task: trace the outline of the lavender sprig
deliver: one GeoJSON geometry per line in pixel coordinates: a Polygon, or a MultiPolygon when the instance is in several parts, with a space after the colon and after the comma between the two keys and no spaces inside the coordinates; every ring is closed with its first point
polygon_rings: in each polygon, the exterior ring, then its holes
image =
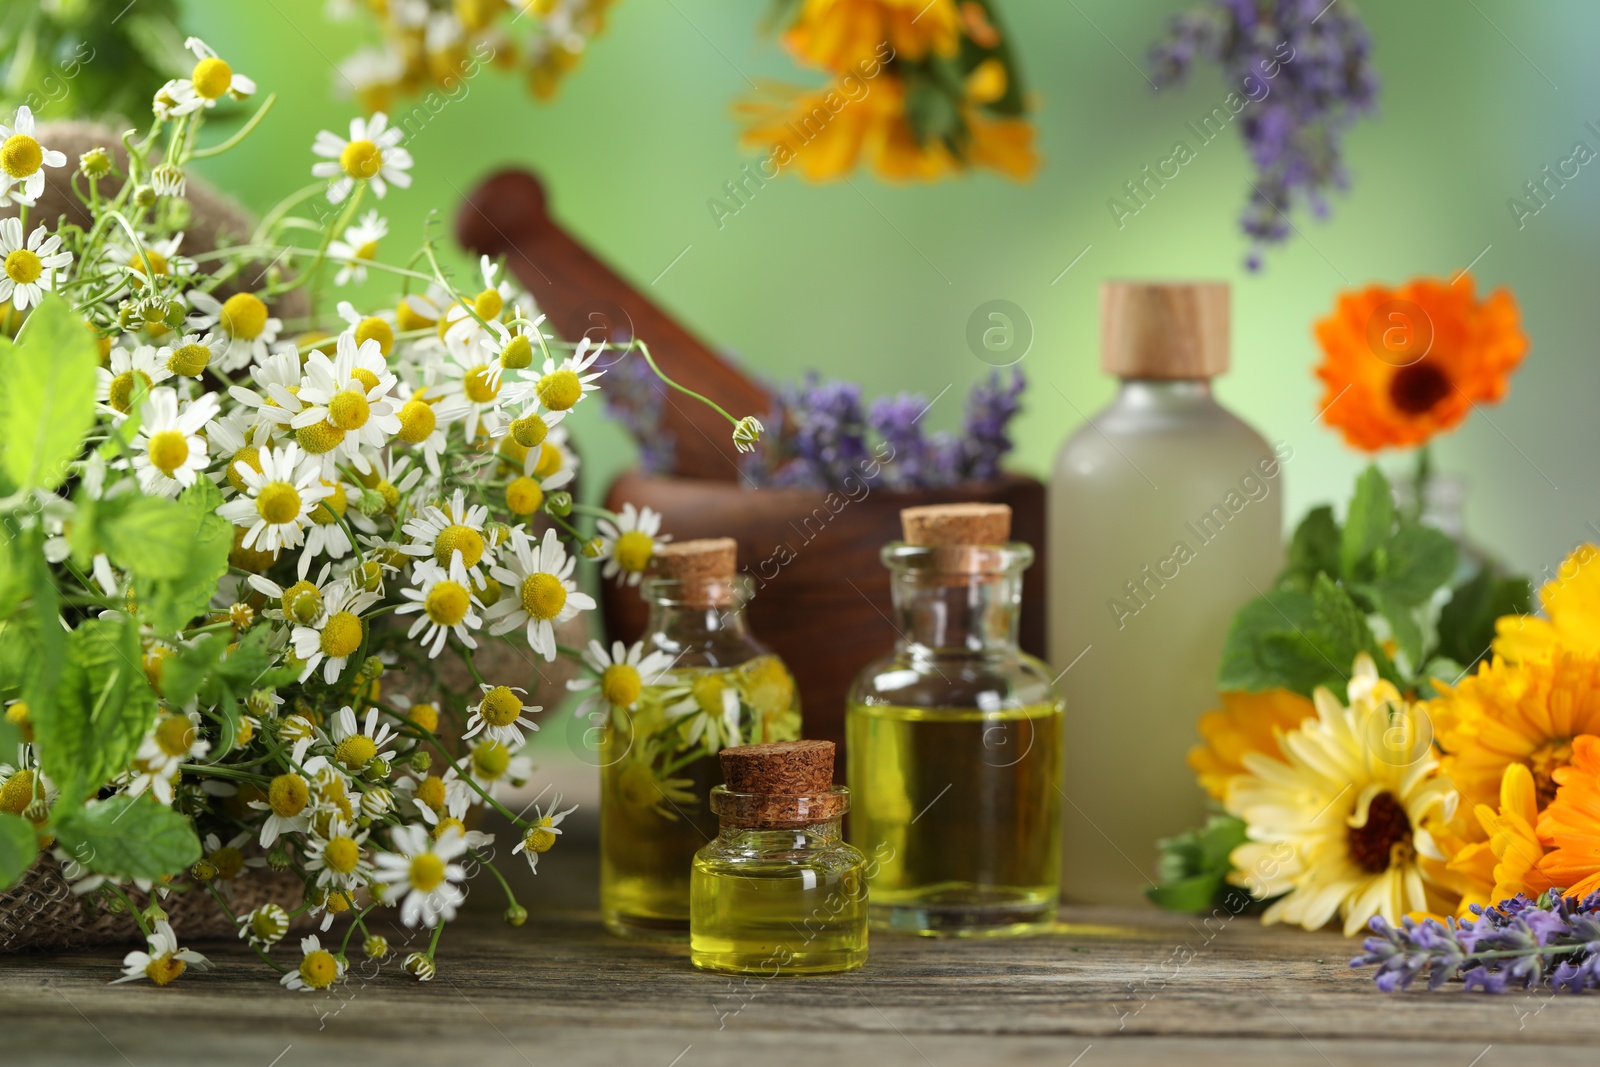
{"type": "Polygon", "coordinates": [[[1472,906],[1475,918],[1442,922],[1431,918],[1419,921],[1406,917],[1398,928],[1376,915],[1368,924],[1375,935],[1363,941],[1363,954],[1351,960],[1351,967],[1376,966],[1375,984],[1387,993],[1405,989],[1426,970],[1431,990],[1458,976],[1466,988],[1491,993],[1549,985],[1553,991],[1575,993],[1600,986],[1600,894],[1599,890],[1580,901],[1547,892],[1536,901],[1521,895],[1492,907],[1472,906]]]}
{"type": "Polygon", "coordinates": [[[1256,173],[1240,223],[1254,245],[1246,263],[1252,270],[1259,268],[1261,247],[1283,241],[1293,231],[1287,213],[1304,201],[1317,218],[1327,215],[1327,192],[1349,186],[1341,151],[1344,131],[1359,118],[1375,112],[1379,81],[1370,62],[1371,38],[1360,17],[1349,3],[1333,5],[1323,0],[1207,0],[1203,5],[1172,18],[1166,35],[1150,50],[1151,79],[1159,88],[1183,83],[1199,58],[1220,64],[1226,89],[1246,102],[1237,119],[1256,173]]]}
{"type": "Polygon", "coordinates": [[[992,372],[989,378],[974,385],[967,400],[961,476],[968,480],[987,481],[999,477],[1001,460],[1012,450],[1013,443],[1008,434],[1010,422],[1020,412],[1022,395],[1026,383],[1020,368],[1014,368],[1010,384],[1002,384],[999,371],[992,372]]]}

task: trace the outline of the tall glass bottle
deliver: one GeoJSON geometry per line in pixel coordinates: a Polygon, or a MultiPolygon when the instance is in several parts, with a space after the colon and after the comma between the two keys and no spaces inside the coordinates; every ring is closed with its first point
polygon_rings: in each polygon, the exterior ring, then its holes
{"type": "Polygon", "coordinates": [[[742,609],[750,596],[747,579],[735,577],[736,543],[730,538],[668,544],[657,551],[656,576],[645,580],[642,591],[651,609],[644,639],[645,654],[662,651],[672,660],[663,677],[646,686],[630,710],[615,710],[601,741],[601,914],[609,930],[624,936],[686,938],[689,926],[691,865],[696,851],[719,834],[718,824],[707,803],[712,789],[723,782],[717,754],[725,746],[791,740],[799,736],[800,716],[796,683],[781,660],[751,635],[742,609]]]}
{"type": "Polygon", "coordinates": [[[869,917],[875,928],[929,935],[962,935],[1029,932],[1053,922],[1059,891],[1063,706],[1045,665],[1020,651],[1017,642],[1022,573],[1034,557],[1029,545],[1009,542],[1010,509],[1002,505],[963,504],[903,510],[904,540],[884,547],[900,638],[893,654],[866,667],[853,683],[847,711],[848,775],[854,803],[848,836],[869,861],[869,917]]]}
{"type": "Polygon", "coordinates": [[[1237,608],[1269,588],[1281,566],[1282,496],[1280,466],[1294,454],[1286,444],[1274,448],[1214,400],[1209,380],[1228,369],[1229,289],[1222,283],[1169,284],[1109,283],[1102,288],[1102,367],[1122,380],[1116,398],[1063,443],[1049,494],[1050,656],[1074,719],[1066,764],[1065,898],[1081,902],[1132,903],[1152,880],[1156,841],[1202,822],[1203,799],[1185,760],[1199,715],[1215,703],[1216,675],[1226,629],[1237,608]]]}

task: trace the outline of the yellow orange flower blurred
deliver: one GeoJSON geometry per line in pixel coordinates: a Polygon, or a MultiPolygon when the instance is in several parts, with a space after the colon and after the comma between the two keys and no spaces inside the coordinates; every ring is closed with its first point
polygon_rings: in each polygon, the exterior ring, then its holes
{"type": "Polygon", "coordinates": [[[1243,758],[1246,753],[1255,752],[1277,759],[1282,757],[1278,737],[1300,726],[1306,719],[1316,717],[1316,708],[1308,698],[1284,689],[1275,689],[1263,692],[1226,691],[1219,694],[1221,707],[1207,712],[1199,720],[1198,729],[1204,743],[1192,747],[1187,758],[1201,785],[1212,797],[1221,800],[1225,795],[1228,780],[1235,775],[1245,773],[1243,758]]]}

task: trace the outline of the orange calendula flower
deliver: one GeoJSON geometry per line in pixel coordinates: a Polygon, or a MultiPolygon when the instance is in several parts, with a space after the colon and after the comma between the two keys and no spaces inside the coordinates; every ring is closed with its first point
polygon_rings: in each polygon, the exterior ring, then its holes
{"type": "MultiPolygon", "coordinates": [[[[1463,894],[1457,916],[1471,915],[1471,905],[1493,906],[1520,893],[1533,897],[1552,887],[1549,877],[1538,868],[1546,853],[1536,829],[1539,819],[1538,794],[1532,773],[1520,762],[1507,765],[1501,781],[1498,808],[1478,803],[1469,815],[1484,836],[1482,840],[1461,844],[1447,864],[1448,870],[1459,877],[1454,886],[1463,894]]],[[[1444,849],[1452,844],[1449,834],[1439,832],[1435,837],[1444,849]]]]}
{"type": "Polygon", "coordinates": [[[954,56],[959,44],[962,22],[956,3],[948,0],[806,0],[795,24],[783,37],[787,46],[807,63],[838,71],[875,56],[883,62],[896,56],[909,60],[919,60],[931,53],[943,56],[954,56]]]}
{"type": "Polygon", "coordinates": [[[1520,661],[1547,657],[1558,647],[1586,656],[1600,655],[1600,550],[1590,543],[1577,547],[1559,567],[1556,576],[1539,589],[1539,600],[1547,618],[1518,615],[1505,616],[1497,620],[1494,651],[1509,660],[1520,661]]]}
{"type": "Polygon", "coordinates": [[[1600,889],[1600,737],[1587,735],[1574,739],[1572,764],[1555,772],[1559,787],[1557,796],[1540,818],[1538,830],[1554,846],[1539,867],[1554,885],[1564,887],[1568,896],[1581,897],[1600,889]]]}
{"type": "Polygon", "coordinates": [[[1317,714],[1315,706],[1304,697],[1283,688],[1262,692],[1227,691],[1220,694],[1221,707],[1206,713],[1199,719],[1198,730],[1204,742],[1191,748],[1187,758],[1202,787],[1214,798],[1223,800],[1229,778],[1246,772],[1242,758],[1248,753],[1255,752],[1277,759],[1282,757],[1278,737],[1296,728],[1317,714]]]}
{"type": "Polygon", "coordinates": [[[1527,352],[1528,342],[1520,327],[1518,305],[1509,291],[1501,288],[1479,302],[1471,276],[1464,273],[1452,283],[1436,279],[1416,279],[1399,288],[1375,286],[1341,295],[1332,315],[1316,324],[1315,334],[1326,356],[1316,372],[1327,388],[1319,406],[1327,423],[1339,428],[1350,445],[1366,451],[1418,445],[1462,422],[1474,404],[1499,401],[1508,390],[1508,378],[1527,352]]]}

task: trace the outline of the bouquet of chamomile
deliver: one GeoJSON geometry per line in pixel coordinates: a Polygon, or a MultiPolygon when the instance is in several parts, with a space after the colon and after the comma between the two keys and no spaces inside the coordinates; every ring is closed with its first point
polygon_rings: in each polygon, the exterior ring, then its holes
{"type": "MultiPolygon", "coordinates": [[[[557,843],[564,811],[556,797],[513,812],[501,800],[533,772],[521,750],[536,711],[509,679],[482,676],[472,657],[490,640],[512,641],[531,663],[572,655],[588,674],[572,685],[639,699],[657,679],[612,677],[638,669],[639,656],[557,646],[555,627],[595,607],[574,579],[579,560],[635,582],[659,544],[659,515],[626,507],[622,516],[573,502],[562,419],[601,385],[600,346],[554,342],[532,302],[489,261],[465,291],[444,270],[430,241],[401,263],[381,255],[385,220],[364,207],[409,184],[410,156],[381,114],[314,140],[311,184],[267,212],[244,239],[186,249],[191,162],[236,148],[271,110],[271,97],[231,136],[207,145],[204,124],[218,102],[249,100],[256,85],[194,38],[195,68],[156,94],[150,128],[68,160],[24,107],[0,131],[0,202],[15,204],[0,230],[0,672],[0,892],[52,862],[88,905],[127,915],[149,941],[124,961],[126,977],[164,983],[208,963],[181,943],[170,922],[177,899],[210,898],[289,989],[325,989],[346,973],[356,933],[369,959],[391,955],[367,917],[384,908],[421,936],[403,967],[422,981],[433,977],[440,933],[462,903],[472,874],[487,869],[506,892],[512,926],[528,917],[493,864],[493,836],[475,829],[477,809],[494,808],[516,828],[510,861],[534,864],[557,843]],[[339,288],[372,277],[395,283],[379,308],[335,300],[339,288]],[[293,887],[284,899],[236,910],[241,878],[293,887]],[[474,684],[465,694],[439,684],[441,656],[459,656],[474,684]],[[40,218],[46,185],[72,191],[75,212],[40,218]],[[396,694],[398,673],[442,695],[428,703],[396,694]],[[317,930],[295,945],[278,946],[295,923],[317,930]]],[[[761,435],[759,422],[729,418],[742,449],[761,435]]],[[[642,343],[611,358],[653,359],[642,343]]]]}

